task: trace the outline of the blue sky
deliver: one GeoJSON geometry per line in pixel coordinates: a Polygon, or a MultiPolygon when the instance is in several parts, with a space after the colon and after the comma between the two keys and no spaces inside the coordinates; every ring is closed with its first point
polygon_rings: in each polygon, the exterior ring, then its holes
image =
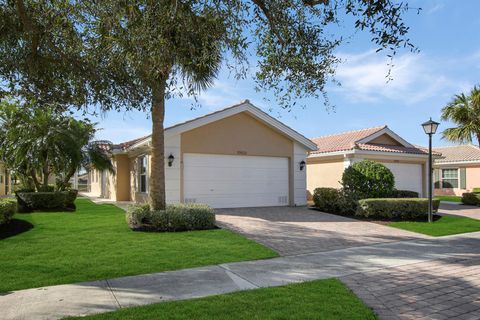
{"type": "MultiPolygon", "coordinates": [[[[426,145],[427,141],[420,124],[431,117],[439,121],[441,108],[457,93],[466,92],[474,85],[480,83],[480,0],[447,1],[429,0],[425,1],[410,1],[410,6],[423,8],[419,15],[412,13],[405,16],[410,29],[409,38],[421,49],[420,53],[400,52],[395,58],[392,72],[393,80],[387,83],[388,61],[384,55],[375,53],[375,46],[369,41],[368,34],[357,33],[350,42],[341,46],[336,53],[345,61],[338,67],[336,78],[341,83],[341,87],[330,85],[328,91],[331,104],[335,106],[335,110],[326,110],[322,102],[312,99],[305,101],[306,109],[297,108],[290,112],[278,109],[268,110],[263,100],[264,94],[255,92],[253,80],[249,79],[238,81],[223,71],[213,87],[200,96],[201,107],[191,111],[191,101],[183,99],[167,100],[165,125],[169,125],[184,121],[248,99],[254,104],[306,136],[311,137],[386,124],[397,133],[411,143],[426,145]]],[[[97,138],[110,140],[116,143],[149,134],[151,130],[151,121],[146,113],[132,111],[124,113],[110,112],[94,119],[103,130],[98,132],[97,138]]],[[[434,145],[448,145],[447,141],[442,140],[438,132],[434,139],[434,145]]],[[[337,31],[347,36],[352,34],[352,28],[344,26],[337,31]]],[[[452,125],[442,122],[439,131],[452,125]]]]}

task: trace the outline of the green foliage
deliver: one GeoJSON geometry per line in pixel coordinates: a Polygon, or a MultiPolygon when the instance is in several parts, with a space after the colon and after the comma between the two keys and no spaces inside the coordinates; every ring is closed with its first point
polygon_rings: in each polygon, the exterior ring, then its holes
{"type": "Polygon", "coordinates": [[[6,224],[9,223],[15,213],[16,213],[17,209],[17,202],[15,199],[7,198],[3,198],[5,199],[0,199],[0,225],[6,224]]]}
{"type": "Polygon", "coordinates": [[[92,141],[96,132],[95,125],[87,120],[77,120],[68,114],[59,112],[53,107],[40,108],[36,105],[10,100],[1,100],[0,105],[0,156],[4,161],[9,169],[13,170],[22,180],[22,184],[35,187],[37,191],[51,192],[53,187],[48,185],[49,177],[54,173],[58,179],[56,189],[65,190],[69,180],[80,166],[86,167],[91,166],[101,170],[113,170],[108,149],[110,143],[104,141],[100,142],[92,141]]]}
{"type": "Polygon", "coordinates": [[[395,189],[393,192],[391,197],[396,198],[419,198],[419,193],[414,191],[404,190],[399,190],[395,189]]]}
{"type": "Polygon", "coordinates": [[[357,205],[356,199],[352,197],[348,194],[344,192],[340,189],[330,188],[316,188],[314,191],[313,199],[315,207],[319,210],[325,212],[330,213],[334,213],[350,215],[355,213],[357,205]]]}
{"type": "Polygon", "coordinates": [[[463,193],[462,196],[461,202],[466,205],[471,205],[480,206],[480,194],[471,192],[473,193],[463,193]]]}
{"type": "MultiPolygon", "coordinates": [[[[377,198],[373,199],[363,199],[359,200],[356,215],[365,217],[369,217],[396,220],[412,220],[426,218],[428,213],[428,199],[420,198],[377,198]]],[[[433,211],[435,212],[439,209],[440,200],[433,199],[433,211]]]]}
{"type": "Polygon", "coordinates": [[[344,192],[357,199],[389,197],[393,194],[395,182],[392,172],[386,167],[380,163],[368,160],[362,160],[364,161],[357,162],[345,169],[342,178],[342,184],[344,192]]]}
{"type": "Polygon", "coordinates": [[[480,193],[480,187],[477,187],[473,188],[472,192],[475,193],[480,193]]]}
{"type": "Polygon", "coordinates": [[[16,192],[17,199],[19,208],[19,212],[29,212],[41,210],[52,211],[64,211],[62,210],[75,211],[75,206],[74,202],[77,196],[78,192],[77,190],[69,190],[67,191],[43,192],[16,192]]]}
{"type": "Polygon", "coordinates": [[[442,120],[452,122],[458,126],[445,129],[442,134],[444,138],[450,141],[464,143],[471,143],[475,138],[479,146],[480,144],[480,119],[477,114],[480,114],[480,87],[474,86],[469,95],[462,93],[454,97],[452,101],[442,108],[442,120]]]}
{"type": "Polygon", "coordinates": [[[167,232],[197,230],[205,230],[215,228],[215,213],[213,209],[206,205],[198,204],[178,204],[168,205],[165,210],[150,210],[149,205],[142,204],[138,205],[133,205],[128,208],[126,218],[128,225],[135,230],[145,230],[167,232]]]}

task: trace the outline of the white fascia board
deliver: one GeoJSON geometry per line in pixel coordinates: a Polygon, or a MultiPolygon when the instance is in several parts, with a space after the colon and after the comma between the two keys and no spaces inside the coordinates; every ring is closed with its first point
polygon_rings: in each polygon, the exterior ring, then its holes
{"type": "Polygon", "coordinates": [[[441,162],[435,163],[434,161],[434,166],[441,166],[445,165],[448,166],[455,165],[472,164],[480,164],[480,160],[471,160],[469,161],[455,161],[441,162]]]}
{"type": "Polygon", "coordinates": [[[402,138],[386,126],[385,128],[367,137],[357,141],[355,142],[360,143],[367,143],[384,134],[386,134],[393,138],[393,139],[397,141],[405,147],[408,147],[413,148],[414,146],[402,138]]]}
{"type": "Polygon", "coordinates": [[[317,158],[333,156],[339,155],[343,155],[354,154],[355,152],[355,150],[351,149],[353,150],[346,150],[342,151],[330,152],[314,154],[309,154],[307,158],[317,158]]]}
{"type": "MultiPolygon", "coordinates": [[[[376,151],[360,150],[356,150],[355,154],[362,155],[374,155],[390,157],[412,158],[428,159],[428,154],[422,154],[402,153],[386,152],[376,151]]],[[[433,155],[433,158],[436,158],[438,156],[433,155]]]]}

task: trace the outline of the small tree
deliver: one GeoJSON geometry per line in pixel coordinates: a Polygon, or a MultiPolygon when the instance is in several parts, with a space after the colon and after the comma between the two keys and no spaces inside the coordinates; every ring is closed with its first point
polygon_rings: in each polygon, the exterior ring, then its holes
{"type": "Polygon", "coordinates": [[[342,183],[345,193],[354,197],[357,199],[389,197],[393,195],[395,183],[394,176],[388,168],[382,164],[374,161],[365,160],[363,161],[357,162],[345,169],[342,178],[342,183]]]}
{"type": "Polygon", "coordinates": [[[442,109],[442,120],[451,121],[457,125],[456,127],[448,128],[443,131],[443,138],[453,142],[465,143],[466,142],[470,143],[475,139],[479,147],[480,145],[480,87],[475,86],[471,91],[469,95],[465,95],[464,93],[455,96],[453,100],[442,109]]]}
{"type": "Polygon", "coordinates": [[[33,185],[37,191],[47,191],[50,177],[54,174],[57,178],[57,189],[64,190],[76,170],[81,166],[91,165],[100,170],[112,170],[113,166],[108,151],[108,142],[99,143],[92,140],[96,131],[95,125],[86,120],[77,120],[70,116],[57,112],[54,106],[39,108],[29,104],[23,104],[10,100],[2,100],[0,104],[0,156],[9,168],[15,171],[16,175],[21,178],[24,185],[33,185]]]}

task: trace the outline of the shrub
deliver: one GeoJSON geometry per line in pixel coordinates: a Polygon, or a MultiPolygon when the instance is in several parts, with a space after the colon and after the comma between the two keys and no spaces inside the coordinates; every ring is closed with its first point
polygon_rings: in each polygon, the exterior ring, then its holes
{"type": "Polygon", "coordinates": [[[473,193],[463,193],[462,196],[461,202],[466,205],[471,205],[480,206],[480,194],[471,192],[473,193]]]}
{"type": "Polygon", "coordinates": [[[392,194],[392,197],[395,198],[419,198],[419,193],[414,191],[404,190],[399,190],[395,189],[392,194]]]}
{"type": "Polygon", "coordinates": [[[342,195],[340,190],[333,188],[317,188],[314,190],[313,201],[315,206],[318,210],[330,213],[335,213],[339,212],[340,208],[340,203],[342,195]]]}
{"type": "Polygon", "coordinates": [[[347,194],[340,189],[330,188],[316,188],[314,191],[313,199],[315,207],[319,210],[324,212],[331,213],[354,214],[356,209],[357,204],[356,199],[347,194]]]}
{"type": "Polygon", "coordinates": [[[43,210],[50,211],[57,210],[61,211],[65,210],[70,211],[75,211],[75,206],[74,202],[77,196],[78,192],[77,190],[70,190],[68,191],[46,192],[16,192],[17,199],[19,212],[31,212],[37,210],[43,210]]]}
{"type": "Polygon", "coordinates": [[[211,229],[215,228],[215,213],[213,209],[206,205],[198,204],[180,204],[168,205],[166,210],[151,211],[149,206],[144,204],[130,206],[127,210],[126,220],[130,227],[135,230],[158,231],[167,231],[171,232],[176,231],[201,230],[211,229]]]}
{"type": "MultiPolygon", "coordinates": [[[[397,220],[405,220],[422,218],[427,216],[428,212],[428,199],[422,198],[377,198],[373,199],[363,199],[358,201],[358,207],[356,213],[358,216],[379,218],[397,220]]],[[[439,209],[440,200],[433,200],[433,211],[435,212],[439,209]]]]}
{"type": "Polygon", "coordinates": [[[0,199],[0,225],[6,224],[9,223],[15,213],[16,213],[17,209],[17,201],[14,199],[10,198],[6,198],[4,199],[0,199]]]}
{"type": "Polygon", "coordinates": [[[475,187],[477,188],[473,188],[472,192],[475,193],[480,193],[480,187],[475,187]]]}
{"type": "Polygon", "coordinates": [[[349,195],[358,199],[373,198],[390,197],[394,191],[394,176],[390,170],[382,164],[380,163],[368,160],[364,160],[353,164],[347,168],[345,170],[342,177],[342,185],[345,193],[349,194],[349,195]]]}

